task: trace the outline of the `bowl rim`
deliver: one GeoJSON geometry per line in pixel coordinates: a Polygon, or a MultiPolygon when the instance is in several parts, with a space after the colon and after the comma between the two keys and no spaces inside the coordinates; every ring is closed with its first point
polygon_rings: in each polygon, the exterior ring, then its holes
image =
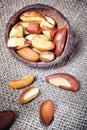
{"type": "MultiPolygon", "coordinates": [[[[8,21],[6,25],[5,32],[5,41],[7,46],[7,42],[9,37],[9,32],[7,30],[11,31],[9,30],[11,29],[10,24],[12,19],[17,16],[17,17],[22,13],[27,11],[28,10],[36,8],[37,9],[39,7],[44,9],[48,8],[46,9],[50,9],[55,10],[56,13],[60,14],[60,15],[64,21],[66,21],[68,28],[67,26],[68,32],[68,33],[65,47],[63,51],[61,56],[58,57],[54,60],[50,62],[45,62],[47,63],[43,62],[31,62],[24,59],[17,55],[15,51],[9,48],[8,48],[14,57],[16,57],[17,60],[21,61],[26,64],[27,64],[31,67],[42,67],[40,68],[45,67],[49,67],[55,65],[62,64],[62,62],[65,58],[66,59],[67,56],[69,56],[71,48],[72,48],[72,45],[73,43],[71,39],[72,39],[72,33],[70,24],[66,17],[57,9],[51,6],[43,4],[37,3],[38,4],[34,4],[28,5],[22,8],[12,15],[8,21]],[[10,27],[10,29],[8,28],[10,27]]],[[[14,25],[14,24],[12,25],[13,27],[14,25]]]]}

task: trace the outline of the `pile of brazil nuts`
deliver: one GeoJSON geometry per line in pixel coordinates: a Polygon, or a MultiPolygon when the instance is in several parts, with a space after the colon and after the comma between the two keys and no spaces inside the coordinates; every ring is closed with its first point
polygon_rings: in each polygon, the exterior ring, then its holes
{"type": "MultiPolygon", "coordinates": [[[[24,12],[19,16],[20,20],[20,21],[13,26],[10,31],[8,40],[7,45],[8,47],[12,49],[22,58],[30,62],[50,62],[56,59],[56,57],[60,57],[62,55],[66,43],[67,35],[68,32],[66,27],[63,27],[59,29],[58,28],[56,24],[55,20],[50,17],[46,16],[43,16],[41,13],[37,12],[24,12]]],[[[11,88],[16,89],[21,89],[27,87],[21,94],[19,97],[19,103],[22,105],[34,99],[38,96],[39,96],[39,92],[41,95],[39,88],[33,85],[30,85],[34,82],[35,76],[34,74],[29,74],[31,75],[28,75],[19,79],[12,80],[8,82],[8,86],[11,88]]],[[[56,74],[51,74],[46,76],[45,79],[46,82],[52,85],[66,90],[75,92],[79,90],[79,86],[78,82],[76,78],[69,74],[63,73],[54,73],[56,74]]],[[[51,99],[47,99],[43,101],[42,101],[39,108],[40,108],[39,112],[40,118],[43,122],[43,123],[47,125],[51,123],[51,122],[54,118],[54,114],[55,104],[51,99]]]]}
{"type": "Polygon", "coordinates": [[[15,51],[19,56],[25,60],[29,61],[30,62],[50,62],[56,59],[56,57],[62,56],[61,55],[64,49],[66,43],[67,35],[67,28],[65,27],[63,27],[59,29],[58,28],[56,25],[56,24],[55,20],[50,17],[46,16],[43,16],[41,13],[37,12],[24,12],[18,17],[20,17],[20,21],[14,25],[11,29],[9,33],[9,37],[8,39],[7,46],[15,51]]]}
{"type": "MultiPolygon", "coordinates": [[[[27,87],[28,87],[28,88],[24,90],[21,94],[19,98],[19,103],[23,105],[24,104],[34,99],[38,96],[39,96],[40,91],[39,88],[33,85],[31,85],[34,81],[35,77],[34,74],[29,74],[31,75],[28,75],[19,79],[9,81],[8,84],[9,87],[15,89],[21,89],[27,87]]],[[[54,74],[53,74],[46,76],[45,81],[50,84],[54,86],[58,87],[62,89],[65,89],[66,90],[75,92],[79,90],[79,86],[78,82],[76,78],[69,74],[63,73],[56,73],[54,74]]],[[[43,122],[44,123],[47,125],[50,124],[53,119],[54,115],[54,110],[55,106],[53,101],[51,99],[47,99],[43,101],[42,102],[40,106],[39,115],[40,113],[40,118],[43,122]]]]}

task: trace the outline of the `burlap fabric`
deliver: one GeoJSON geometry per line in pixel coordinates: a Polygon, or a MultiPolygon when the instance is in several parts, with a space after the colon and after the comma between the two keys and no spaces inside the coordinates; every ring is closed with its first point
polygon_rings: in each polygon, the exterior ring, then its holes
{"type": "Polygon", "coordinates": [[[16,111],[17,114],[16,119],[10,130],[87,130],[87,1],[85,0],[32,0],[0,0],[0,81],[0,110],[11,110],[9,109],[16,111]],[[76,42],[76,45],[74,55],[70,58],[69,59],[66,65],[64,65],[59,68],[55,65],[51,67],[47,68],[35,68],[29,67],[29,65],[17,60],[16,58],[12,56],[10,52],[6,46],[5,39],[5,30],[6,24],[11,16],[21,8],[31,4],[37,4],[35,3],[47,4],[54,7],[60,11],[65,15],[69,21],[75,33],[74,38],[74,42],[76,42]],[[40,90],[40,94],[36,99],[31,101],[24,105],[20,105],[18,100],[20,95],[25,89],[14,90],[8,87],[7,84],[10,80],[19,78],[26,75],[30,74],[32,73],[35,75],[36,79],[32,85],[33,85],[37,86],[40,90]],[[63,90],[55,87],[46,83],[45,81],[45,77],[49,74],[57,73],[58,72],[63,72],[68,73],[74,76],[78,79],[80,87],[80,90],[76,93],[63,90]],[[54,119],[50,125],[46,126],[41,122],[39,115],[39,110],[41,102],[46,99],[51,99],[54,101],[55,107],[54,119]]]}

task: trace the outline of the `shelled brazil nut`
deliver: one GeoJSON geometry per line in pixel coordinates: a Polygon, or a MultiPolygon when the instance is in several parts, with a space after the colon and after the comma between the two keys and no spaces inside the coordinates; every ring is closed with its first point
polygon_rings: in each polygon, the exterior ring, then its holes
{"type": "Polygon", "coordinates": [[[32,86],[28,88],[24,91],[22,93],[20,96],[19,101],[20,104],[24,104],[30,101],[35,98],[36,98],[39,93],[39,88],[35,87],[36,86],[32,86]]]}
{"type": "Polygon", "coordinates": [[[40,117],[44,124],[49,125],[53,119],[54,117],[54,102],[50,99],[46,99],[48,100],[45,100],[41,103],[40,108],[40,117]]]}
{"type": "Polygon", "coordinates": [[[79,90],[79,84],[76,78],[73,76],[69,74],[65,73],[54,73],[56,74],[51,74],[47,76],[46,77],[46,82],[57,87],[67,90],[75,92],[79,90]]]}
{"type": "Polygon", "coordinates": [[[8,84],[9,87],[14,89],[18,89],[23,88],[29,85],[33,82],[35,78],[34,74],[30,74],[30,75],[25,76],[21,78],[9,81],[8,84]]]}
{"type": "Polygon", "coordinates": [[[61,56],[62,54],[66,43],[67,35],[68,32],[66,27],[62,27],[59,29],[58,30],[58,25],[56,25],[56,21],[52,18],[35,11],[28,11],[21,13],[19,17],[20,21],[17,23],[10,29],[9,36],[7,44],[8,47],[14,50],[15,50],[16,54],[18,55],[25,60],[31,62],[43,62],[45,63],[54,61],[56,58],[61,56]]]}

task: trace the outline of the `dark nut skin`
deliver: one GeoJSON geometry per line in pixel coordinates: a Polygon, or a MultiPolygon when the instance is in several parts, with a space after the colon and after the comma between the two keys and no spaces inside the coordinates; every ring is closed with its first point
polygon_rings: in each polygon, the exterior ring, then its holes
{"type": "Polygon", "coordinates": [[[47,76],[46,78],[46,82],[50,83],[51,84],[60,88],[71,91],[75,92],[79,90],[79,86],[78,82],[76,78],[69,74],[63,73],[55,73],[57,74],[52,74],[47,76]],[[55,81],[53,83],[53,80],[57,80],[55,81]],[[61,80],[61,81],[60,82],[60,80],[61,80]],[[59,86],[57,86],[57,85],[58,85],[59,86]]]}
{"type": "Polygon", "coordinates": [[[40,24],[38,23],[31,23],[27,26],[29,27],[26,27],[26,29],[29,33],[33,34],[37,34],[41,32],[40,28],[40,24]]]}
{"type": "Polygon", "coordinates": [[[52,100],[48,99],[48,100],[43,101],[40,107],[40,118],[42,119],[43,123],[47,124],[46,125],[50,124],[53,119],[54,115],[54,104],[52,100]]]}
{"type": "Polygon", "coordinates": [[[16,115],[14,111],[8,110],[10,111],[1,111],[0,114],[0,130],[6,130],[11,127],[12,123],[14,122],[15,118],[16,115]]]}
{"type": "Polygon", "coordinates": [[[62,53],[63,52],[66,41],[67,35],[67,29],[64,27],[59,30],[57,32],[54,38],[54,40],[53,40],[56,46],[55,50],[55,54],[58,56],[60,56],[62,53]]]}

